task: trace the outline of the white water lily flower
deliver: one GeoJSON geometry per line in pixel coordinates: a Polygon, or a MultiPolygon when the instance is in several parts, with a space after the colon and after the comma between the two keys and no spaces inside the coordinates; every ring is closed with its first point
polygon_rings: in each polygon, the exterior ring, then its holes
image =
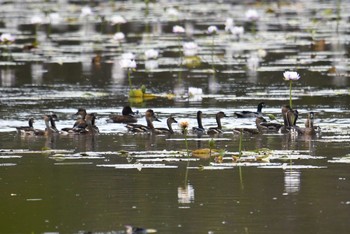
{"type": "Polygon", "coordinates": [[[116,15],[112,17],[111,20],[112,25],[119,24],[123,24],[127,22],[125,18],[119,15],[116,15]]]}
{"type": "Polygon", "coordinates": [[[13,36],[9,33],[3,33],[0,37],[0,41],[3,43],[11,43],[15,41],[15,37],[13,36]]]}
{"type": "Polygon", "coordinates": [[[135,59],[135,55],[133,53],[129,52],[128,53],[124,53],[121,55],[122,59],[126,59],[133,60],[135,59]]]}
{"type": "Polygon", "coordinates": [[[184,27],[176,25],[173,27],[173,33],[185,33],[185,31],[184,27]]]}
{"type": "Polygon", "coordinates": [[[300,75],[296,72],[287,71],[283,73],[284,77],[284,80],[289,81],[299,80],[300,79],[300,75]]]}
{"type": "Polygon", "coordinates": [[[149,60],[145,61],[145,68],[148,70],[152,70],[157,69],[159,65],[158,66],[158,61],[156,60],[149,60]]]}
{"type": "Polygon", "coordinates": [[[240,26],[235,26],[230,28],[230,32],[234,35],[238,37],[241,37],[244,33],[244,27],[240,26]]]}
{"type": "Polygon", "coordinates": [[[118,32],[114,34],[113,39],[116,41],[122,41],[125,37],[124,33],[120,32],[118,32]]]}
{"type": "Polygon", "coordinates": [[[157,50],[153,49],[150,49],[145,51],[145,55],[146,59],[157,59],[159,52],[157,50]]]}
{"type": "Polygon", "coordinates": [[[82,8],[81,11],[81,15],[79,16],[84,17],[85,17],[93,14],[92,9],[88,6],[86,6],[82,8]]]}
{"type": "Polygon", "coordinates": [[[42,24],[43,22],[43,18],[42,17],[38,15],[33,15],[35,16],[32,16],[30,20],[31,24],[42,24]]]}
{"type": "Polygon", "coordinates": [[[49,14],[48,17],[50,23],[54,25],[55,25],[59,24],[62,20],[62,19],[59,13],[55,12],[53,12],[49,14]]]}
{"type": "Polygon", "coordinates": [[[231,18],[227,18],[225,24],[225,31],[230,31],[230,30],[234,25],[234,20],[231,18]]]}
{"type": "Polygon", "coordinates": [[[179,13],[177,9],[173,8],[167,8],[166,10],[166,14],[171,17],[175,17],[179,16],[179,13]]]}
{"type": "Polygon", "coordinates": [[[214,34],[218,32],[218,28],[215,26],[209,26],[207,30],[207,33],[210,34],[214,34]]]}
{"type": "Polygon", "coordinates": [[[132,59],[121,59],[119,63],[122,68],[128,68],[135,69],[137,65],[136,66],[136,61],[132,59]]]}
{"type": "Polygon", "coordinates": [[[246,11],[245,15],[248,20],[253,21],[257,21],[259,18],[260,17],[258,13],[255,9],[250,9],[246,11]]]}
{"type": "Polygon", "coordinates": [[[198,50],[198,45],[196,43],[192,42],[187,42],[183,44],[183,52],[185,56],[195,56],[197,54],[198,50]]]}

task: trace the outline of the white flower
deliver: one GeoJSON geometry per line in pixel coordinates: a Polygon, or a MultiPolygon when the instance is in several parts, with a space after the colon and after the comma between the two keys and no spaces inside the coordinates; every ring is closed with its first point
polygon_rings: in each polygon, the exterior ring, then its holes
{"type": "Polygon", "coordinates": [[[123,24],[127,22],[124,17],[123,17],[119,15],[116,15],[112,17],[111,20],[112,25],[119,24],[123,24]]]}
{"type": "Polygon", "coordinates": [[[158,68],[158,61],[156,60],[149,60],[145,61],[145,68],[148,70],[153,70],[158,68]]]}
{"type": "Polygon", "coordinates": [[[33,17],[32,15],[30,22],[31,20],[31,24],[42,24],[43,22],[43,18],[42,17],[38,15],[34,15],[33,17]]]}
{"type": "Polygon", "coordinates": [[[122,59],[126,59],[133,60],[135,59],[135,55],[133,53],[129,52],[128,53],[124,53],[121,55],[122,59]]]}
{"type": "Polygon", "coordinates": [[[118,32],[114,34],[113,39],[116,41],[122,41],[125,37],[124,33],[120,32],[118,32]]]}
{"type": "Polygon", "coordinates": [[[173,33],[185,33],[185,29],[181,26],[176,25],[176,26],[173,27],[173,33]]]}
{"type": "Polygon", "coordinates": [[[209,26],[207,30],[208,35],[209,34],[213,34],[217,33],[218,29],[216,26],[209,26]]]}
{"type": "Polygon", "coordinates": [[[132,59],[121,59],[119,63],[122,68],[129,68],[133,69],[136,68],[137,64],[136,66],[136,61],[132,59]]]}
{"type": "Polygon", "coordinates": [[[85,17],[93,14],[92,9],[90,7],[86,6],[82,8],[81,11],[81,17],[85,17]]]}
{"type": "Polygon", "coordinates": [[[257,11],[254,9],[248,9],[250,10],[246,11],[245,15],[248,20],[253,21],[257,21],[259,19],[259,15],[257,11]]]}
{"type": "Polygon", "coordinates": [[[235,27],[231,27],[230,30],[232,34],[238,37],[242,36],[244,33],[244,27],[240,26],[233,26],[235,27]]]}
{"type": "Polygon", "coordinates": [[[15,41],[15,37],[8,33],[3,33],[0,37],[0,41],[4,43],[11,43],[15,41]]]}
{"type": "Polygon", "coordinates": [[[167,8],[166,13],[167,15],[171,17],[175,17],[179,16],[179,13],[177,9],[173,8],[167,8]]]}
{"type": "Polygon", "coordinates": [[[225,24],[225,31],[229,31],[234,25],[234,20],[231,18],[227,18],[225,24]]]}
{"type": "Polygon", "coordinates": [[[62,20],[60,15],[58,14],[60,13],[54,12],[53,12],[48,15],[49,21],[51,24],[59,24],[61,21],[62,20]]]}
{"type": "Polygon", "coordinates": [[[299,80],[300,79],[300,75],[296,72],[287,71],[283,73],[284,79],[284,80],[288,81],[289,80],[291,81],[295,80],[299,80]]]}
{"type": "Polygon", "coordinates": [[[158,55],[159,54],[157,50],[151,49],[145,51],[145,55],[146,59],[157,59],[158,55]]]}
{"type": "Polygon", "coordinates": [[[183,51],[185,56],[195,56],[197,54],[198,50],[198,45],[196,43],[192,42],[187,42],[183,44],[183,51]]]}

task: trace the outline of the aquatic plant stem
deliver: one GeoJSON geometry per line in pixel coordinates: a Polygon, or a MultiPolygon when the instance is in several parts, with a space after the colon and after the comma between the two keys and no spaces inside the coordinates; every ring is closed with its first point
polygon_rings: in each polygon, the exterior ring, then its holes
{"type": "Polygon", "coordinates": [[[128,71],[128,78],[130,90],[131,93],[132,91],[132,85],[131,76],[131,72],[129,68],[128,71]]]}
{"type": "Polygon", "coordinates": [[[290,96],[289,101],[290,108],[292,108],[292,80],[288,81],[290,82],[289,91],[290,91],[289,96],[290,96]]]}
{"type": "Polygon", "coordinates": [[[239,150],[238,148],[239,152],[239,158],[241,158],[242,154],[242,142],[243,130],[241,129],[240,133],[239,146],[239,150]]]}
{"type": "Polygon", "coordinates": [[[181,43],[180,36],[177,37],[178,43],[178,50],[180,61],[179,66],[180,70],[179,68],[178,79],[180,83],[182,80],[182,68],[181,70],[182,64],[182,58],[181,47],[181,43]]]}
{"type": "Polygon", "coordinates": [[[242,168],[243,167],[239,166],[239,174],[241,189],[243,190],[244,189],[243,178],[242,168]]]}

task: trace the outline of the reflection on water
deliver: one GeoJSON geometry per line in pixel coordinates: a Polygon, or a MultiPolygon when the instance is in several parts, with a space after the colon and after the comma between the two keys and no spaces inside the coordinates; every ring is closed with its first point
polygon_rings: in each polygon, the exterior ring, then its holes
{"type": "Polygon", "coordinates": [[[189,183],[185,185],[187,186],[185,187],[182,186],[178,187],[178,203],[181,204],[185,204],[194,203],[195,196],[194,193],[194,187],[189,183]]]}
{"type": "Polygon", "coordinates": [[[300,180],[301,173],[300,171],[294,170],[290,169],[292,170],[284,170],[284,191],[288,194],[297,194],[300,190],[300,186],[301,178],[300,180]]]}
{"type": "Polygon", "coordinates": [[[0,79],[1,77],[1,83],[3,87],[10,87],[14,86],[16,82],[15,71],[14,69],[8,68],[4,68],[6,69],[1,69],[1,74],[0,79]]]}

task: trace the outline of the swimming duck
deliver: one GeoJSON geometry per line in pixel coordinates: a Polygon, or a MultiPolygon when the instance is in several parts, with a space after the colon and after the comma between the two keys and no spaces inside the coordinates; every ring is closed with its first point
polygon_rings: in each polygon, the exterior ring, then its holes
{"type": "Polygon", "coordinates": [[[154,128],[153,131],[154,133],[159,134],[173,134],[174,132],[171,125],[174,123],[178,123],[177,122],[174,117],[170,116],[171,117],[167,118],[167,127],[169,128],[154,128]]]}
{"type": "Polygon", "coordinates": [[[289,105],[284,105],[281,110],[284,123],[284,125],[280,128],[279,132],[284,133],[289,133],[292,126],[296,126],[296,122],[298,118],[298,112],[297,110],[293,110],[289,105]]]}
{"type": "Polygon", "coordinates": [[[52,119],[51,115],[44,115],[43,120],[44,118],[45,126],[45,130],[38,129],[34,129],[34,134],[37,136],[45,136],[50,135],[55,132],[51,126],[50,127],[51,117],[52,119]]]}
{"type": "Polygon", "coordinates": [[[234,116],[235,114],[237,118],[252,118],[256,117],[261,116],[262,112],[262,108],[265,107],[265,103],[264,102],[260,102],[257,107],[257,112],[248,111],[244,111],[234,112],[234,116]]]}
{"type": "Polygon", "coordinates": [[[192,132],[196,134],[203,134],[205,133],[205,129],[203,128],[202,121],[202,111],[197,111],[197,119],[198,127],[194,127],[192,128],[192,132]]]}
{"type": "Polygon", "coordinates": [[[125,126],[129,129],[128,130],[132,132],[139,133],[152,132],[154,128],[152,121],[160,121],[155,115],[154,111],[152,109],[148,109],[145,113],[145,117],[147,124],[147,126],[139,124],[135,124],[131,123],[125,126]]]}
{"type": "Polygon", "coordinates": [[[279,130],[283,125],[278,123],[268,122],[267,123],[266,119],[261,116],[260,116],[256,118],[256,124],[257,128],[260,133],[267,132],[278,132],[279,130]]]}
{"type": "Polygon", "coordinates": [[[320,128],[318,126],[314,126],[314,112],[310,112],[309,114],[308,112],[308,116],[305,122],[305,128],[302,128],[297,126],[293,126],[292,130],[292,134],[297,135],[306,135],[313,136],[319,133],[320,132],[320,128]]]}
{"type": "Polygon", "coordinates": [[[86,115],[85,120],[87,125],[86,129],[87,133],[91,134],[95,134],[99,133],[99,129],[95,124],[96,117],[96,113],[91,113],[86,115]]]}
{"type": "Polygon", "coordinates": [[[216,116],[217,127],[211,127],[207,130],[207,134],[211,135],[215,134],[219,134],[223,132],[222,129],[221,122],[221,118],[227,117],[227,115],[223,112],[221,111],[217,113],[216,116]]]}
{"type": "Polygon", "coordinates": [[[129,106],[125,106],[122,111],[122,115],[109,116],[111,117],[107,120],[106,121],[110,123],[135,123],[137,122],[137,118],[135,117],[135,113],[133,112],[131,107],[129,106]]]}
{"type": "Polygon", "coordinates": [[[34,135],[34,125],[33,127],[34,122],[35,122],[33,117],[30,117],[28,120],[28,126],[24,126],[16,127],[17,131],[17,133],[21,134],[22,135],[34,135]]]}

